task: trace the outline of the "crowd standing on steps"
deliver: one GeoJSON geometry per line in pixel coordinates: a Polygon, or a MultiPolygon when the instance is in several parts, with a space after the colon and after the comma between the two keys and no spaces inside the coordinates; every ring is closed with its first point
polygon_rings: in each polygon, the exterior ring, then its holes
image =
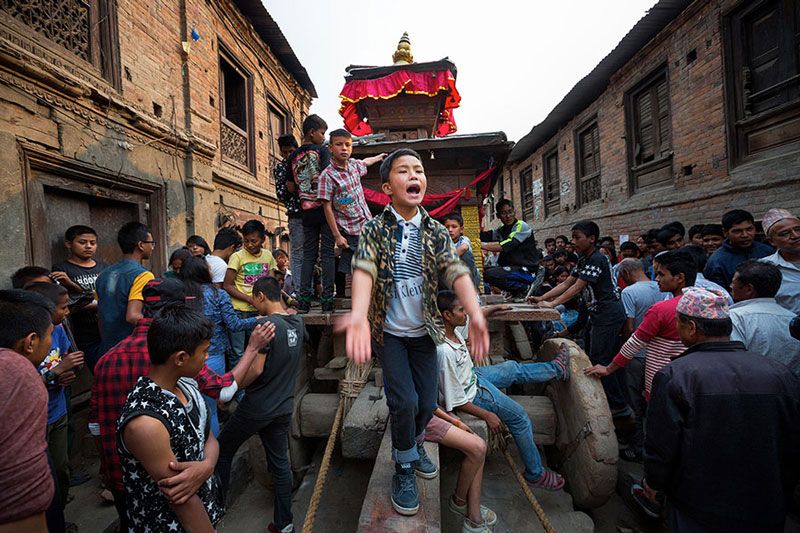
{"type": "Polygon", "coordinates": [[[63,515],[71,487],[89,476],[69,468],[70,435],[79,430],[70,409],[70,386],[85,367],[91,380],[88,427],[100,453],[103,483],[117,511],[121,531],[213,531],[223,518],[234,454],[251,435],[259,434],[273,481],[274,513],[268,532],[295,532],[288,441],[296,382],[308,338],[303,315],[311,311],[332,312],[336,276],[351,276],[352,305],[339,321],[348,356],[360,364],[375,356],[382,368],[390,419],[394,476],[385,494],[398,514],[413,515],[421,508],[416,478],[435,478],[441,470],[425,451],[425,440],[460,450],[464,457],[447,509],[459,516],[464,533],[491,531],[503,517],[480,502],[487,444],[458,417],[464,413],[481,418],[492,433],[511,432],[524,467],[523,479],[534,489],[564,490],[564,477],[543,464],[528,413],[503,391],[510,386],[572,379],[569,347],[563,343],[553,361],[477,366],[489,349],[487,318],[507,305],[480,307],[480,293],[501,293],[506,302],[526,302],[560,311],[563,324],[539,326],[536,338],[571,338],[592,360],[584,374],[600,378],[613,419],[634,422],[621,459],[643,463],[644,476],[628,489],[640,512],[666,520],[670,531],[782,531],[800,475],[800,327],[800,219],[787,209],[769,208],[758,223],[750,212],[738,208],[686,228],[679,220],[636,232],[632,240],[617,241],[592,220],[576,221],[567,235],[547,236],[540,250],[532,226],[518,218],[512,203],[504,199],[495,205],[500,226],[477,243],[464,234],[464,219],[458,209],[436,220],[421,206],[428,186],[422,156],[409,148],[360,160],[352,159],[352,136],[343,129],[327,133],[326,121],[312,114],[303,121],[301,144],[289,135],[279,138],[282,160],[274,169],[278,195],[286,208],[290,232],[288,249],[268,249],[267,229],[259,219],[220,229],[213,239],[193,234],[170,257],[168,270],[157,277],[146,265],[157,244],[149,228],[138,220],[123,224],[116,237],[120,260],[110,265],[98,259],[98,251],[112,249],[89,225],[72,225],[63,234],[67,258],[51,267],[23,266],[11,278],[12,289],[0,293],[0,531],[76,531],[63,515]],[[381,212],[371,212],[360,182],[372,164],[380,165],[381,190],[392,200],[381,212]]]}

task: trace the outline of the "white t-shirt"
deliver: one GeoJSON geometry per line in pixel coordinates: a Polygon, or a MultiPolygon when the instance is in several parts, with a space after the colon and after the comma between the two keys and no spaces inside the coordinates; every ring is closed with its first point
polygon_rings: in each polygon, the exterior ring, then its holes
{"type": "Polygon", "coordinates": [[[446,338],[444,343],[437,346],[437,354],[439,366],[439,403],[449,412],[460,406],[472,401],[475,397],[477,392],[477,377],[474,371],[473,364],[466,344],[462,336],[456,330],[455,334],[459,341],[458,343],[446,338]]]}
{"type": "Polygon", "coordinates": [[[419,337],[427,334],[425,326],[423,310],[423,284],[422,251],[420,233],[421,215],[419,211],[411,220],[407,221],[391,208],[397,219],[401,232],[394,253],[394,267],[393,288],[384,325],[384,331],[393,335],[403,337],[419,337]]]}
{"type": "Polygon", "coordinates": [[[227,263],[221,258],[210,254],[206,256],[206,260],[210,267],[212,283],[222,283],[224,280],[227,268],[227,263]]]}

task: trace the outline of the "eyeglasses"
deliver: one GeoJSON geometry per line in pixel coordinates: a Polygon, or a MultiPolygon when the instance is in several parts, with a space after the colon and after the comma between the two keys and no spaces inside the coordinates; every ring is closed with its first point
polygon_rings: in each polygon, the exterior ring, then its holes
{"type": "Polygon", "coordinates": [[[149,240],[145,241],[139,241],[145,244],[150,244],[155,245],[157,241],[153,240],[149,240]]]}

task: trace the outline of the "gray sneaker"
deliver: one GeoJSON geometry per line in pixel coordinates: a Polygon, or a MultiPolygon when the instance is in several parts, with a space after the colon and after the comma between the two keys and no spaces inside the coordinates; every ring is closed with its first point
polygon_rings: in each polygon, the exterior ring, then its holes
{"type": "Polygon", "coordinates": [[[393,475],[392,482],[392,492],[391,499],[394,509],[400,514],[406,516],[413,516],[419,511],[419,500],[417,491],[416,480],[412,467],[409,464],[407,468],[397,468],[398,472],[393,475]]]}
{"type": "Polygon", "coordinates": [[[432,479],[438,476],[439,471],[438,467],[434,464],[428,456],[423,443],[417,443],[417,448],[419,455],[419,460],[415,461],[413,465],[417,475],[425,479],[432,479]]]}

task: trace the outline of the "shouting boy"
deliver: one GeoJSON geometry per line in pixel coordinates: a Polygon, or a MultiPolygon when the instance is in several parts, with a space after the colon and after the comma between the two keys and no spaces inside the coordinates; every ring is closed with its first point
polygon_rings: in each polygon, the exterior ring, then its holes
{"type": "MultiPolygon", "coordinates": [[[[358,239],[365,223],[372,218],[365,199],[361,182],[361,178],[366,175],[369,166],[384,159],[386,154],[381,154],[361,160],[351,159],[352,147],[352,135],[344,129],[337,129],[330,134],[331,162],[323,171],[319,177],[317,198],[321,201],[327,223],[332,235],[335,246],[341,249],[338,271],[348,275],[351,271],[351,263],[354,252],[358,245],[358,239]]],[[[323,255],[333,254],[334,249],[322,251],[323,255]]],[[[330,242],[324,240],[321,246],[330,246],[330,242]]]]}
{"type": "Polygon", "coordinates": [[[344,324],[347,355],[359,364],[370,360],[372,341],[384,373],[384,381],[390,413],[393,454],[396,472],[392,481],[392,505],[399,514],[414,515],[419,509],[415,470],[429,477],[438,474],[438,467],[429,460],[423,447],[424,431],[436,407],[438,381],[436,345],[444,341],[442,318],[436,304],[440,276],[454,289],[470,318],[469,327],[474,356],[480,360],[488,350],[488,331],[468,269],[460,260],[445,228],[420,207],[428,183],[419,154],[409,149],[399,149],[385,158],[380,168],[383,192],[391,197],[391,203],[382,213],[365,224],[353,262],[352,312],[344,324]]]}

